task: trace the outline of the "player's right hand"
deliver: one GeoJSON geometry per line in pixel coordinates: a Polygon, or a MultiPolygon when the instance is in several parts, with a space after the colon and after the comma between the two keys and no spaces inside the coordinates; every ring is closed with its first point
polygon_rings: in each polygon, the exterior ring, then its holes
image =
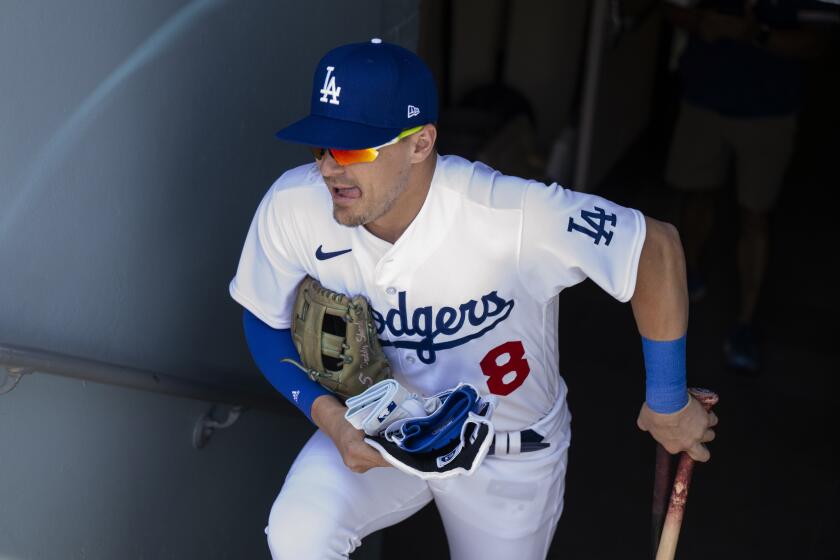
{"type": "Polygon", "coordinates": [[[353,427],[344,417],[347,408],[332,396],[326,395],[317,398],[312,408],[312,417],[317,426],[329,436],[335,445],[348,469],[357,473],[363,473],[374,467],[391,467],[378,452],[364,441],[365,436],[364,432],[353,427]]]}
{"type": "Polygon", "coordinates": [[[379,452],[364,441],[365,435],[363,431],[356,429],[342,417],[343,425],[339,428],[339,432],[336,437],[331,436],[337,447],[347,468],[356,473],[363,473],[374,467],[387,467],[392,466],[383,459],[379,452]]]}

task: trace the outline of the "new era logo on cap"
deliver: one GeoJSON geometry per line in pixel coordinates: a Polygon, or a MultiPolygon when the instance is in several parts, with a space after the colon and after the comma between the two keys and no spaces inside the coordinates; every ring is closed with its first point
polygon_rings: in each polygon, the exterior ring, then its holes
{"type": "Polygon", "coordinates": [[[408,105],[407,110],[407,118],[411,118],[416,116],[420,114],[420,109],[412,105],[408,105]]]}

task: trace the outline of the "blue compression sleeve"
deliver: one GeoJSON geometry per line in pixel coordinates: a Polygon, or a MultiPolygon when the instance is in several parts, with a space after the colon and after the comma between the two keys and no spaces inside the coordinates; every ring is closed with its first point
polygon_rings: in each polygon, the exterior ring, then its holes
{"type": "Polygon", "coordinates": [[[649,408],[658,413],[671,413],[681,410],[688,402],[686,375],[686,335],[678,339],[671,341],[655,341],[642,337],[646,374],[646,400],[649,408]]]}
{"type": "Polygon", "coordinates": [[[243,324],[245,335],[252,357],[262,373],[276,389],[298,408],[311,420],[311,406],[318,396],[332,394],[316,382],[311,380],[299,368],[289,363],[280,361],[284,358],[290,358],[299,361],[299,355],[293,343],[289,329],[274,329],[245,309],[243,315],[243,324]]]}

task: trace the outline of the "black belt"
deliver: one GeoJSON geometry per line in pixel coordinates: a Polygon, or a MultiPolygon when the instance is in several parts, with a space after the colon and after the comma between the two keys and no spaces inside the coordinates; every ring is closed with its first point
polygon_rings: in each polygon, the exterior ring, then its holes
{"type": "Polygon", "coordinates": [[[549,447],[550,443],[543,441],[544,437],[532,429],[528,429],[518,432],[501,432],[496,434],[487,455],[495,455],[497,447],[499,447],[499,454],[509,454],[522,453],[536,451],[549,447]],[[517,451],[517,443],[520,450],[517,451]]]}

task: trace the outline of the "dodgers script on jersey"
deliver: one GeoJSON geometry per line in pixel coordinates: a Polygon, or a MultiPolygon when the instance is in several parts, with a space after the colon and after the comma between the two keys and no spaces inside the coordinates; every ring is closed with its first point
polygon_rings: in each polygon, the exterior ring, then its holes
{"type": "Polygon", "coordinates": [[[380,339],[398,381],[410,390],[428,396],[465,382],[499,398],[493,422],[498,431],[520,430],[537,422],[560,400],[565,400],[566,387],[558,369],[558,293],[588,277],[621,302],[631,299],[646,229],[643,214],[599,197],[502,174],[484,165],[453,156],[438,156],[429,194],[415,220],[393,245],[374,236],[363,227],[345,227],[334,221],[330,194],[314,162],[288,171],[273,184],[259,206],[247,236],[237,273],[230,286],[231,297],[273,328],[289,328],[296,286],[308,274],[328,288],[352,296],[360,294],[370,300],[380,339]]]}

